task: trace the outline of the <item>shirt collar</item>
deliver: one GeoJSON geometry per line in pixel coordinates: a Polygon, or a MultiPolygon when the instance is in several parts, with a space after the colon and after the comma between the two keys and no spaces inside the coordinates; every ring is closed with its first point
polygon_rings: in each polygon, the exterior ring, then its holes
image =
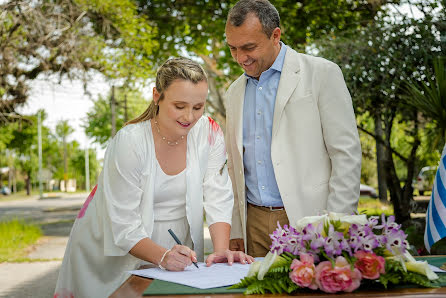
{"type": "MultiPolygon", "coordinates": [[[[267,70],[265,70],[265,72],[269,70],[270,69],[277,70],[275,71],[281,72],[282,70],[286,52],[287,47],[281,40],[280,42],[281,48],[278,55],[275,60],[271,67],[267,70]]],[[[243,74],[248,78],[252,78],[252,77],[246,74],[246,72],[243,74]]]]}

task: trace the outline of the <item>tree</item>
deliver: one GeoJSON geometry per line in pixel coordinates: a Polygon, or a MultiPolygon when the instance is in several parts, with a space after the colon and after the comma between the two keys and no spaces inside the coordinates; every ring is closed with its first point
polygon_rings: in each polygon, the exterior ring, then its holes
{"type": "Polygon", "coordinates": [[[65,191],[67,191],[68,179],[68,156],[67,141],[67,137],[74,132],[74,129],[68,124],[68,120],[60,120],[56,126],[56,133],[62,142],[63,150],[63,158],[64,172],[63,177],[65,189],[65,191]]]}
{"type": "MultiPolygon", "coordinates": [[[[75,177],[76,181],[80,181],[83,185],[82,189],[85,189],[86,178],[85,173],[86,173],[85,166],[85,154],[84,150],[80,150],[79,148],[76,148],[71,157],[70,162],[73,177],[75,177]]],[[[96,182],[97,175],[99,167],[99,164],[96,157],[96,151],[92,149],[88,149],[89,159],[89,167],[90,185],[94,185],[96,182]]]]}
{"type": "MultiPolygon", "coordinates": [[[[25,185],[27,195],[30,195],[31,191],[31,182],[36,172],[38,166],[37,145],[37,117],[36,115],[28,116],[26,121],[23,122],[21,126],[17,123],[12,123],[13,127],[10,141],[8,144],[8,149],[16,151],[18,160],[17,165],[18,169],[24,173],[25,185]]],[[[43,113],[43,119],[45,118],[45,114],[43,113]]],[[[44,128],[43,130],[44,134],[46,131],[44,128]]]]}
{"type": "MultiPolygon", "coordinates": [[[[242,69],[233,61],[228,48],[225,44],[224,30],[228,11],[238,1],[196,0],[168,1],[158,0],[152,1],[138,0],[140,12],[146,15],[152,27],[157,28],[155,37],[160,43],[161,51],[153,56],[155,62],[159,63],[167,57],[184,53],[186,50],[189,55],[201,58],[209,75],[210,96],[207,105],[207,111],[214,115],[223,128],[225,120],[225,103],[223,99],[223,95],[228,85],[234,78],[242,73],[242,69]]],[[[400,2],[381,0],[374,1],[346,0],[335,1],[327,0],[318,1],[292,0],[277,0],[272,2],[280,12],[283,29],[282,40],[291,46],[303,49],[316,38],[348,29],[348,28],[362,26],[368,23],[380,9],[383,4],[390,2],[400,2]]]]}
{"type": "Polygon", "coordinates": [[[154,72],[149,59],[153,49],[157,47],[157,42],[153,38],[152,28],[148,25],[146,18],[137,14],[135,3],[131,0],[59,0],[11,1],[0,4],[0,92],[0,126],[21,118],[15,109],[25,103],[29,95],[29,82],[41,75],[56,74],[70,78],[80,78],[88,82],[88,70],[98,70],[110,78],[125,78],[130,82],[139,78],[146,79],[154,72]]]}
{"type": "MultiPolygon", "coordinates": [[[[99,96],[97,100],[94,101],[94,105],[91,110],[87,113],[87,118],[83,126],[88,137],[94,139],[94,142],[98,143],[105,147],[111,136],[111,112],[110,101],[109,99],[111,95],[110,94],[105,97],[99,96]]],[[[116,115],[116,126],[118,129],[124,126],[125,122],[137,117],[147,108],[149,104],[147,100],[143,98],[141,92],[124,88],[116,88],[115,96],[117,104],[116,115]]]]}
{"type": "Polygon", "coordinates": [[[444,49],[441,40],[436,37],[441,33],[439,29],[444,19],[444,14],[435,15],[434,11],[438,3],[423,4],[422,10],[426,12],[424,18],[418,20],[399,15],[394,18],[390,18],[383,14],[378,15],[373,23],[361,30],[357,30],[355,38],[350,38],[351,34],[346,37],[339,35],[327,41],[321,41],[319,45],[321,55],[338,63],[342,68],[354,102],[355,112],[360,115],[368,112],[373,118],[375,123],[374,131],[367,130],[360,122],[358,128],[373,137],[377,144],[383,144],[383,153],[378,158],[378,170],[381,160],[385,173],[385,177],[398,222],[407,224],[410,219],[410,202],[413,196],[412,179],[417,163],[417,150],[421,144],[417,111],[403,103],[403,93],[402,88],[407,80],[426,80],[426,74],[430,72],[426,67],[433,58],[441,54],[444,49]],[[402,175],[395,163],[404,164],[405,171],[402,175]],[[403,132],[403,135],[395,136],[396,131],[403,132]],[[396,130],[395,126],[402,128],[396,130]]]}

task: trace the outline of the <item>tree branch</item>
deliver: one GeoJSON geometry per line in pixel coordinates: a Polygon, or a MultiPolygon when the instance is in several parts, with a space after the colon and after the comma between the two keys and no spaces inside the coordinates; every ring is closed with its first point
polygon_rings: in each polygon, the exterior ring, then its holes
{"type": "Polygon", "coordinates": [[[408,158],[405,157],[396,151],[391,147],[381,138],[380,138],[373,133],[369,131],[360,125],[357,125],[357,128],[367,134],[374,138],[375,140],[376,141],[382,144],[394,154],[403,161],[407,163],[408,162],[408,158]]]}

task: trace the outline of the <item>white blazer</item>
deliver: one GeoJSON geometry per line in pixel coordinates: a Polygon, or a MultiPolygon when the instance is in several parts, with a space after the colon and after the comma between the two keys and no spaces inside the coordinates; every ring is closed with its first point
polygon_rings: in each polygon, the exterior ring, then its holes
{"type": "MultiPolygon", "coordinates": [[[[105,156],[103,170],[99,178],[96,192],[91,194],[90,199],[86,201],[73,226],[60,271],[55,293],[61,296],[88,297],[107,297],[131,275],[126,271],[137,269],[142,261],[129,254],[129,250],[142,239],[152,235],[154,224],[154,199],[156,158],[150,122],[146,121],[123,127],[109,144],[105,156]]],[[[186,214],[190,229],[190,233],[198,260],[203,261],[203,215],[205,211],[208,225],[218,222],[231,223],[233,200],[232,186],[225,166],[221,172],[226,160],[226,150],[222,131],[214,121],[207,117],[202,117],[189,132],[187,139],[186,170],[186,214]]]]}
{"type": "MultiPolygon", "coordinates": [[[[361,162],[361,150],[351,98],[339,67],[328,60],[298,53],[289,47],[286,54],[277,93],[273,118],[271,156],[275,175],[280,193],[291,225],[303,217],[317,214],[324,211],[331,211],[351,213],[356,210],[359,197],[361,162]]],[[[246,247],[246,206],[243,155],[243,105],[247,78],[242,74],[229,88],[224,96],[227,101],[226,142],[228,150],[228,167],[234,190],[234,203],[231,239],[244,238],[246,247]]]]}

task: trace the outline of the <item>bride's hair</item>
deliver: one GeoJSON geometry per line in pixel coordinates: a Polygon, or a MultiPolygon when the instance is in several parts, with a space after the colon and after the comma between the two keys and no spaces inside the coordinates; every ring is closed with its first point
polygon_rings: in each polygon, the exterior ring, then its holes
{"type": "MultiPolygon", "coordinates": [[[[203,68],[196,61],[181,57],[168,59],[158,70],[156,76],[156,88],[160,95],[160,102],[164,97],[164,92],[172,83],[174,81],[178,79],[182,80],[186,80],[196,84],[202,81],[207,81],[207,75],[203,68]]],[[[141,115],[134,119],[127,122],[126,124],[132,124],[148,120],[154,118],[158,113],[159,106],[152,100],[149,106],[141,115]]]]}

